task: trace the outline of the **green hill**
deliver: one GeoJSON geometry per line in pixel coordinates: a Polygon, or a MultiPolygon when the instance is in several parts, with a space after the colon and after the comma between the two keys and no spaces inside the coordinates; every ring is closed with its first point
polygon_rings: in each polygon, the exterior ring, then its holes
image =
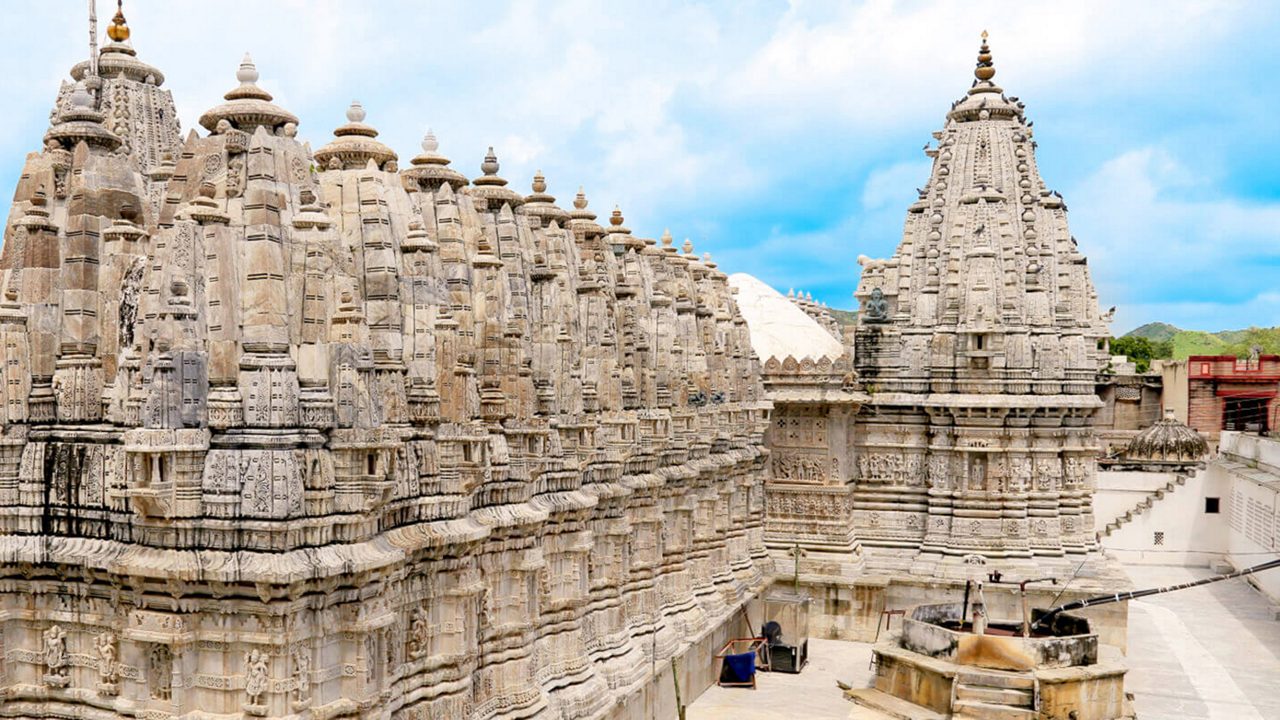
{"type": "Polygon", "coordinates": [[[1183,330],[1169,324],[1156,322],[1144,325],[1126,334],[1124,338],[1145,338],[1150,341],[1155,352],[1152,358],[1167,357],[1184,359],[1192,355],[1234,355],[1238,357],[1246,357],[1254,346],[1260,347],[1264,354],[1280,354],[1280,327],[1262,328],[1255,327],[1239,330],[1227,330],[1213,333],[1193,330],[1183,330]]]}
{"type": "Polygon", "coordinates": [[[1154,342],[1159,342],[1169,340],[1181,330],[1177,327],[1166,323],[1158,322],[1152,322],[1141,326],[1126,334],[1125,337],[1144,337],[1154,342]]]}

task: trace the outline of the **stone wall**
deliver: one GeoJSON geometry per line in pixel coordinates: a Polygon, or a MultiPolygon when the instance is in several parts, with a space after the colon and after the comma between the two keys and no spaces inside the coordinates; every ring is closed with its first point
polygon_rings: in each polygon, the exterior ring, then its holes
{"type": "MultiPolygon", "coordinates": [[[[105,92],[84,81],[70,91],[43,152],[30,155],[15,197],[4,248],[0,340],[6,347],[0,447],[0,716],[168,718],[213,715],[417,718],[640,717],[629,709],[674,654],[700,665],[739,608],[762,588],[769,568],[762,540],[768,409],[743,322],[716,264],[629,233],[616,210],[608,230],[596,224],[581,193],[572,213],[558,208],[539,177],[529,197],[508,189],[491,152],[474,183],[449,167],[432,137],[404,171],[356,106],[330,144],[314,152],[297,137],[296,118],[272,103],[248,57],[237,75],[240,83],[177,147],[175,115],[139,105],[165,132],[124,133],[104,124],[105,92]]],[[[124,93],[152,93],[157,77],[119,78],[124,93]]]]}

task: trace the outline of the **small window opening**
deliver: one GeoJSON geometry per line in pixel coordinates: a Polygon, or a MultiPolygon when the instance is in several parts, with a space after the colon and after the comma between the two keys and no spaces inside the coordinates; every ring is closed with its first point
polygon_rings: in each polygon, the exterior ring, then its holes
{"type": "Polygon", "coordinates": [[[1220,498],[1216,497],[1205,497],[1205,513],[1212,514],[1216,514],[1220,513],[1220,498]]]}
{"type": "Polygon", "coordinates": [[[1156,546],[1164,546],[1165,534],[1163,531],[1155,531],[1154,533],[1153,544],[1156,546]]]}

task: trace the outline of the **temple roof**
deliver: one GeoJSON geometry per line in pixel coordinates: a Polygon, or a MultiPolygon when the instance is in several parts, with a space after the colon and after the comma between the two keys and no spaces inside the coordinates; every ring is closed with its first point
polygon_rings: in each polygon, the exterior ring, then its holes
{"type": "Polygon", "coordinates": [[[223,98],[228,101],[207,111],[199,118],[199,123],[209,132],[217,132],[219,122],[226,120],[235,128],[248,132],[261,125],[273,130],[282,124],[299,122],[296,116],[272,103],[273,96],[256,85],[259,73],[250,55],[246,53],[236,74],[240,85],[227,93],[223,98]]]}
{"type": "Polygon", "coordinates": [[[755,277],[744,273],[734,273],[728,279],[730,286],[736,290],[735,301],[748,326],[752,346],[762,363],[771,358],[784,359],[788,357],[819,359],[825,357],[835,360],[845,354],[845,347],[803,311],[779,292],[755,277]]]}
{"type": "Polygon", "coordinates": [[[315,151],[314,156],[317,163],[324,167],[336,159],[341,166],[349,168],[363,168],[371,159],[381,168],[385,163],[398,159],[397,154],[386,145],[376,140],[378,133],[376,129],[364,123],[366,112],[358,101],[353,100],[346,114],[348,122],[334,130],[335,139],[329,143],[315,151]]]}
{"type": "Polygon", "coordinates": [[[447,182],[455,189],[468,185],[469,181],[463,174],[451,168],[449,159],[438,152],[439,142],[432,131],[428,130],[421,143],[423,152],[411,160],[411,167],[402,171],[403,175],[423,185],[433,188],[447,182]]]}
{"type": "Polygon", "coordinates": [[[1071,392],[1094,392],[1090,378],[1102,364],[1096,341],[1108,335],[1108,316],[1100,312],[1086,260],[1071,234],[1062,197],[1048,188],[1038,172],[1033,126],[1023,113],[1023,103],[996,86],[993,56],[984,33],[971,88],[947,112],[944,126],[924,148],[933,161],[930,174],[906,214],[902,239],[893,257],[881,260],[859,257],[862,272],[856,297],[860,300],[859,326],[866,329],[867,339],[887,343],[883,350],[858,359],[860,371],[879,373],[881,377],[919,377],[961,369],[993,392],[1003,392],[1006,381],[1027,389],[1021,378],[1034,373],[1034,381],[1045,383],[1037,392],[1056,394],[1056,384],[1070,378],[1071,392]],[[884,332],[901,333],[901,340],[890,338],[884,332]]]}
{"type": "MultiPolygon", "coordinates": [[[[97,76],[107,78],[115,78],[123,75],[126,79],[157,86],[163,85],[164,75],[157,68],[137,59],[136,52],[130,43],[131,31],[127,24],[122,8],[118,2],[117,11],[106,33],[110,42],[99,51],[97,76]]],[[[91,63],[87,60],[76,64],[71,71],[72,78],[83,81],[89,74],[91,63]]]]}
{"type": "Polygon", "coordinates": [[[1199,433],[1177,419],[1171,409],[1166,409],[1163,418],[1141,432],[1130,441],[1123,454],[1125,460],[1140,460],[1160,462],[1194,462],[1204,459],[1209,453],[1208,443],[1199,433]]]}

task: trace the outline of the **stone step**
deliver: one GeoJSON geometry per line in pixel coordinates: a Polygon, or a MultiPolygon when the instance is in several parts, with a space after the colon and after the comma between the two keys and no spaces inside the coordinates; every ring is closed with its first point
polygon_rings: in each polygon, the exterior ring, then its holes
{"type": "Polygon", "coordinates": [[[962,670],[957,673],[957,682],[971,687],[978,686],[993,688],[999,688],[1029,690],[1034,690],[1035,680],[1033,676],[1021,674],[990,670],[981,671],[973,670],[962,670]]]}
{"type": "Polygon", "coordinates": [[[981,718],[985,720],[1036,720],[1040,714],[1035,711],[1027,708],[1019,708],[970,700],[958,700],[953,705],[953,720],[958,717],[968,717],[981,718]]]}
{"type": "Polygon", "coordinates": [[[845,697],[856,704],[855,712],[850,714],[850,720],[946,720],[947,715],[910,702],[874,688],[857,688],[845,692],[845,697]]]}
{"type": "Polygon", "coordinates": [[[958,682],[956,690],[956,698],[962,700],[974,700],[980,702],[1018,707],[1031,708],[1034,703],[1034,695],[1032,690],[969,685],[958,682]]]}

